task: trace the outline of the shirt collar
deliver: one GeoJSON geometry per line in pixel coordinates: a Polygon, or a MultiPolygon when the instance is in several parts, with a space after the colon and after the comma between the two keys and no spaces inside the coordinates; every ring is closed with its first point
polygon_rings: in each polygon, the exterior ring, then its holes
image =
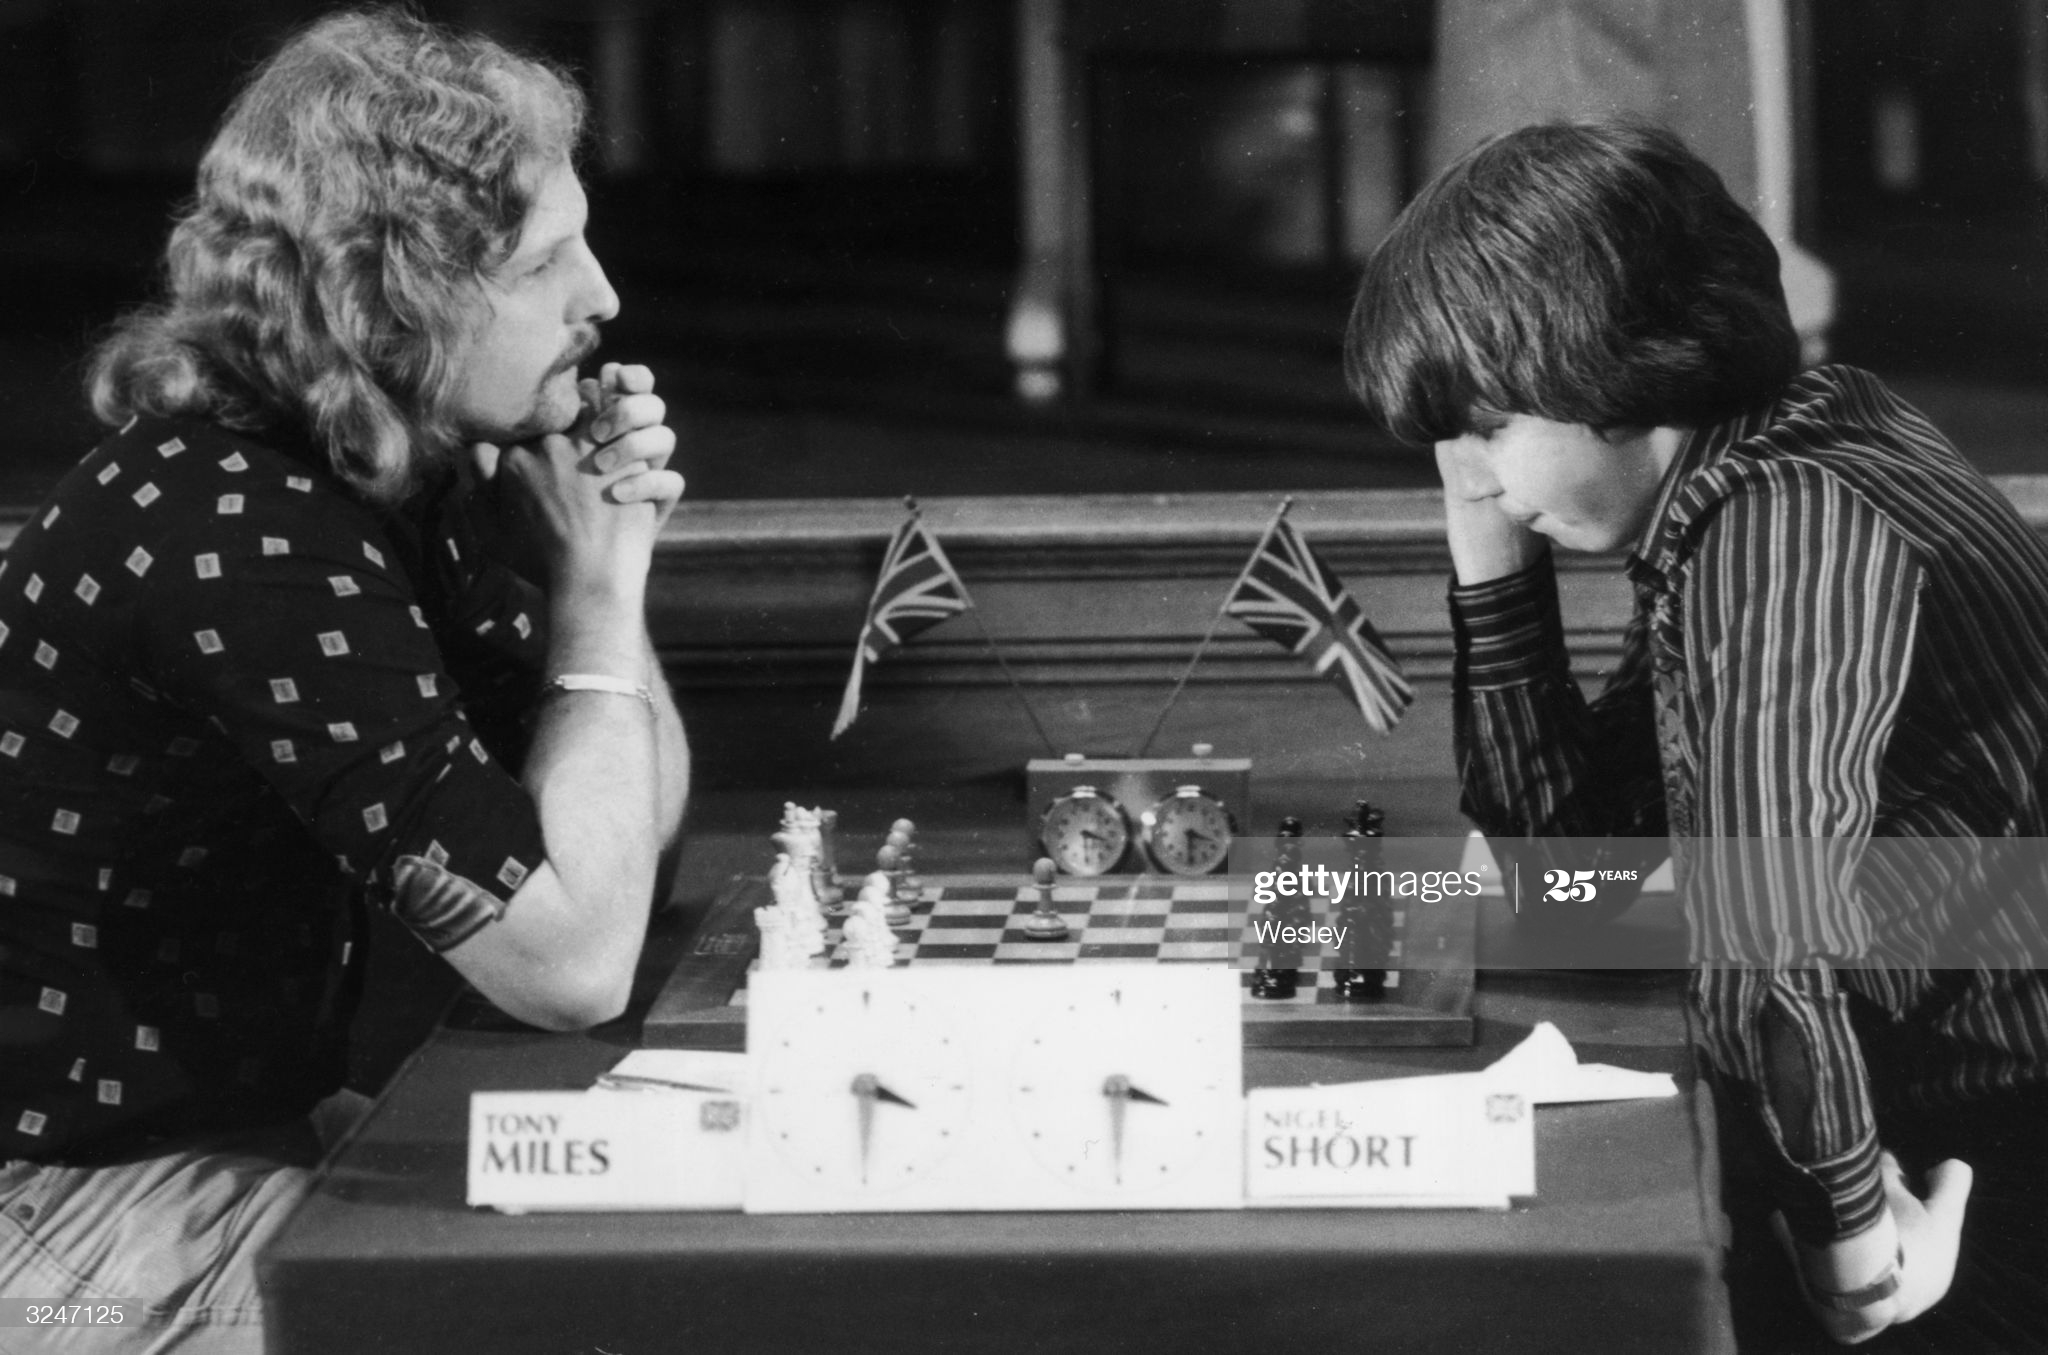
{"type": "Polygon", "coordinates": [[[1678,561],[1687,528],[1710,497],[1702,493],[1702,478],[1710,475],[1733,447],[1767,427],[1773,405],[1766,404],[1737,417],[1687,432],[1662,480],[1642,534],[1624,565],[1629,575],[1637,584],[1667,579],[1678,561]]]}

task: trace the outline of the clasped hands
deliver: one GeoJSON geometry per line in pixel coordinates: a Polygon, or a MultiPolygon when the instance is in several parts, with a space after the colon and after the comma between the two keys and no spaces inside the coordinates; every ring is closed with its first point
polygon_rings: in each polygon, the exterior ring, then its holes
{"type": "MultiPolygon", "coordinates": [[[[585,378],[577,382],[584,406],[574,425],[564,434],[550,434],[519,448],[551,458],[573,457],[577,472],[602,478],[601,495],[613,504],[655,503],[664,519],[684,489],[682,476],[665,468],[676,447],[675,433],[665,425],[665,402],[653,393],[654,378],[647,366],[606,363],[597,378],[585,378]]],[[[480,442],[471,448],[477,469],[486,481],[494,480],[504,457],[499,447],[480,442]]]]}
{"type": "Polygon", "coordinates": [[[503,505],[527,523],[515,536],[547,557],[549,573],[577,572],[607,558],[622,566],[629,557],[652,549],[654,538],[680,498],[684,481],[667,465],[676,447],[676,434],[664,424],[665,404],[653,391],[653,375],[645,366],[606,363],[598,378],[578,381],[582,410],[569,430],[503,449],[484,442],[470,448],[475,469],[485,483],[510,481],[520,492],[503,505]],[[645,504],[642,513],[619,512],[645,504]]]}
{"type": "Polygon", "coordinates": [[[1946,1295],[1953,1279],[1959,1253],[1962,1225],[1974,1174],[1966,1163],[1950,1158],[1927,1173],[1928,1193],[1924,1200],[1912,1191],[1896,1158],[1886,1151],[1880,1161],[1888,1212],[1877,1225],[1856,1236],[1817,1248],[1795,1240],[1782,1214],[1772,1214],[1771,1225],[1794,1268],[1808,1306],[1832,1339],[1849,1345],[1868,1340],[1891,1325],[1915,1319],[1946,1295]],[[1846,1312],[1818,1301],[1816,1294],[1846,1294],[1868,1286],[1895,1264],[1898,1286],[1891,1295],[1846,1312]]]}

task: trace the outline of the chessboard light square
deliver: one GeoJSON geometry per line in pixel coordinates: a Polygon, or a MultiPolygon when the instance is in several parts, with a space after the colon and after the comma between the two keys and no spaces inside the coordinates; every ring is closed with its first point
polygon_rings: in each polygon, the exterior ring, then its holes
{"type": "Polygon", "coordinates": [[[1169,935],[1200,933],[1221,933],[1236,935],[1243,930],[1243,920],[1223,911],[1175,914],[1167,921],[1165,929],[1169,935]]]}
{"type": "Polygon", "coordinates": [[[1121,960],[1127,964],[1134,962],[1149,964],[1159,953],[1159,942],[1081,942],[1081,959],[1086,960],[1121,960]]]}
{"type": "Polygon", "coordinates": [[[971,899],[957,900],[949,898],[927,911],[912,916],[924,918],[926,927],[933,929],[995,925],[1019,910],[1015,899],[971,899]]]}
{"type": "Polygon", "coordinates": [[[1192,961],[1225,962],[1232,960],[1236,953],[1230,940],[1226,938],[1221,940],[1214,939],[1194,940],[1164,940],[1158,948],[1157,958],[1162,961],[1192,961]]]}
{"type": "Polygon", "coordinates": [[[1082,944],[1076,941],[1036,941],[1014,936],[997,947],[994,962],[998,964],[1071,963],[1082,957],[1082,944]]]}
{"type": "MultiPolygon", "coordinates": [[[[1078,902],[1096,919],[1114,918],[1134,915],[1157,916],[1166,912],[1165,900],[1151,897],[1136,897],[1128,892],[1116,893],[1105,890],[1098,897],[1091,893],[1080,896],[1078,902]]],[[[1056,901],[1060,891],[1055,891],[1056,901]]]]}
{"type": "Polygon", "coordinates": [[[1093,946],[1144,947],[1146,956],[1155,951],[1164,940],[1164,927],[1098,927],[1092,919],[1080,936],[1084,944],[1093,946]]]}
{"type": "Polygon", "coordinates": [[[928,927],[915,938],[919,959],[938,950],[972,946],[993,946],[1004,940],[1005,930],[999,920],[991,920],[988,925],[968,926],[928,927]]]}
{"type": "Polygon", "coordinates": [[[1087,924],[1090,929],[1107,933],[1127,932],[1132,933],[1151,932],[1156,933],[1163,932],[1169,924],[1168,915],[1157,911],[1120,915],[1112,914],[1106,915],[1097,911],[1087,915],[1087,924]]]}

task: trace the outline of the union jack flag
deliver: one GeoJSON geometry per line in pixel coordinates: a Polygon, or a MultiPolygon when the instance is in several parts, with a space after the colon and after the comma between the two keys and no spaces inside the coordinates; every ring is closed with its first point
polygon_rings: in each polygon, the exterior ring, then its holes
{"type": "Polygon", "coordinates": [[[1282,515],[1260,545],[1224,608],[1228,613],[1305,660],[1349,694],[1372,729],[1385,734],[1413,701],[1413,690],[1360,607],[1331,569],[1314,553],[1290,521],[1282,515]]]}
{"type": "Polygon", "coordinates": [[[865,664],[877,662],[913,637],[972,606],[963,584],[936,540],[925,528],[915,508],[891,538],[869,607],[842,702],[831,734],[834,739],[848,729],[858,715],[865,664]]]}

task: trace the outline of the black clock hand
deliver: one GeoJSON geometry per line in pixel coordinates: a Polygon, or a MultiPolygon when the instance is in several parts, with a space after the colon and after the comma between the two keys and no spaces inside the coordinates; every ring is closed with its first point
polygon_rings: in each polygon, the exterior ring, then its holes
{"type": "Polygon", "coordinates": [[[1166,1102],[1135,1086],[1126,1074],[1110,1074],[1104,1081],[1102,1093],[1108,1100],[1110,1109],[1113,1162],[1117,1181],[1120,1185],[1126,1108],[1130,1102],[1137,1102],[1165,1106],[1166,1102]]]}
{"type": "Polygon", "coordinates": [[[1115,1099],[1165,1106],[1169,1103],[1135,1086],[1126,1074],[1110,1074],[1105,1080],[1102,1090],[1103,1096],[1115,1099]]]}
{"type": "Polygon", "coordinates": [[[862,1183],[866,1184],[873,1137],[873,1121],[875,1104],[883,1101],[914,1110],[915,1106],[884,1086],[874,1074],[864,1072],[856,1075],[849,1089],[857,1099],[862,1183]]]}
{"type": "Polygon", "coordinates": [[[881,1084],[876,1076],[870,1073],[861,1073],[856,1076],[851,1087],[852,1093],[860,1098],[888,1103],[916,1110],[915,1105],[881,1084]]]}

